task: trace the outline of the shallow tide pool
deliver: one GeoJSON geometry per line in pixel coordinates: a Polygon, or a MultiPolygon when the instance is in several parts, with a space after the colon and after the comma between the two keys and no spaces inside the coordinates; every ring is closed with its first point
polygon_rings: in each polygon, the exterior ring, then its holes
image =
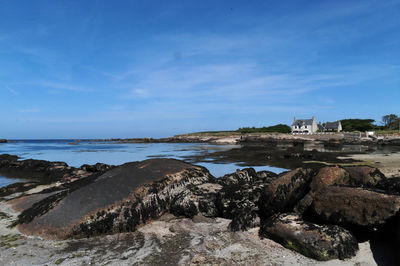
{"type": "MultiPolygon", "coordinates": [[[[216,145],[200,143],[124,143],[98,142],[90,142],[86,141],[80,142],[75,142],[72,140],[25,140],[21,141],[15,141],[8,143],[0,144],[0,154],[11,154],[16,155],[24,159],[37,159],[53,161],[62,161],[71,166],[78,167],[84,164],[94,164],[99,162],[108,164],[117,165],[133,161],[139,161],[152,158],[172,158],[184,160],[191,162],[189,158],[196,155],[211,153],[216,151],[232,149],[238,147],[238,145],[216,145]]],[[[241,162],[223,164],[205,160],[197,163],[196,164],[206,167],[214,176],[219,177],[233,172],[237,169],[245,168],[247,166],[237,166],[241,162]]],[[[281,168],[266,166],[257,166],[255,171],[267,170],[279,173],[286,170],[281,168]]],[[[0,176],[0,187],[7,185],[11,183],[18,182],[18,180],[6,178],[0,176]]]]}

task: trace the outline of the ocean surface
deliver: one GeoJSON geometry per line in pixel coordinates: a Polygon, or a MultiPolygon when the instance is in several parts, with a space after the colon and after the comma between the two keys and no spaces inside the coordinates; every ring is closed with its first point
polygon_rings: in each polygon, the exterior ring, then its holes
{"type": "MultiPolygon", "coordinates": [[[[94,164],[98,162],[115,165],[117,165],[132,161],[139,161],[151,158],[171,158],[180,159],[192,163],[190,159],[192,156],[201,155],[217,151],[226,150],[238,147],[240,145],[218,145],[199,143],[139,143],[91,142],[87,141],[75,142],[72,140],[15,140],[8,143],[0,143],[0,154],[9,154],[16,155],[24,159],[37,159],[53,161],[62,161],[71,166],[78,167],[84,164],[94,164]]],[[[237,163],[231,163],[223,164],[205,160],[195,163],[207,168],[214,176],[219,177],[225,174],[231,173],[240,168],[244,168],[246,166],[238,166],[237,163]]],[[[279,173],[286,170],[281,168],[266,166],[257,166],[255,171],[267,170],[279,173]]],[[[2,187],[21,180],[0,176],[0,187],[2,187]]]]}

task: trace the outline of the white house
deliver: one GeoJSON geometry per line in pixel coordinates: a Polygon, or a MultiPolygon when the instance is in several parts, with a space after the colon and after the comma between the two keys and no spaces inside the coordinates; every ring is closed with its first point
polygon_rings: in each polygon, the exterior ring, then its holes
{"type": "Polygon", "coordinates": [[[327,122],[323,124],[320,122],[318,125],[319,130],[322,132],[341,132],[342,130],[342,128],[341,121],[336,121],[334,122],[327,122]]]}
{"type": "Polygon", "coordinates": [[[318,129],[318,125],[317,124],[314,116],[313,115],[312,119],[296,119],[296,117],[294,117],[294,120],[292,124],[292,134],[300,133],[305,134],[312,134],[316,133],[318,129]]]}
{"type": "Polygon", "coordinates": [[[324,126],[326,132],[327,131],[331,131],[334,132],[332,131],[341,132],[342,130],[342,128],[341,121],[337,121],[333,122],[326,122],[324,126]]]}

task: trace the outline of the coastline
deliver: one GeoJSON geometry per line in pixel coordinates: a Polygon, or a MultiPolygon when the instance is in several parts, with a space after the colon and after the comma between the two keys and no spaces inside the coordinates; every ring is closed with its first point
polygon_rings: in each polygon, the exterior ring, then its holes
{"type": "MultiPolygon", "coordinates": [[[[13,264],[30,264],[37,265],[50,263],[74,265],[91,264],[131,265],[136,263],[149,265],[170,264],[186,265],[193,264],[260,264],[267,262],[280,265],[353,265],[357,264],[366,265],[377,265],[376,258],[369,241],[360,242],[358,251],[353,258],[342,260],[316,261],[287,248],[269,239],[259,237],[260,227],[256,226],[245,231],[232,232],[228,227],[232,220],[218,217],[211,218],[200,215],[196,215],[190,218],[165,214],[138,227],[137,231],[128,232],[74,239],[54,240],[36,236],[27,235],[9,226],[17,220],[21,210],[16,210],[17,206],[21,206],[19,200],[22,196],[28,200],[26,204],[30,204],[30,196],[37,197],[43,193],[48,196],[57,188],[62,190],[69,187],[80,179],[90,178],[87,171],[103,171],[110,168],[106,165],[86,166],[79,169],[71,169],[60,163],[35,161],[43,167],[46,162],[46,169],[57,176],[49,185],[35,186],[23,192],[3,197],[0,203],[0,247],[2,251],[0,262],[5,265],[13,264]],[[8,201],[13,198],[17,200],[8,201]]],[[[29,159],[26,166],[31,167],[29,159]]],[[[42,180],[42,175],[36,177],[42,180]]]]}
{"type": "MultiPolygon", "coordinates": [[[[69,263],[75,265],[94,263],[109,263],[113,265],[130,265],[134,263],[144,263],[155,266],[154,258],[167,258],[164,263],[174,262],[183,265],[190,263],[261,263],[268,261],[277,264],[295,265],[299,264],[316,265],[377,265],[377,254],[374,254],[368,241],[359,243],[360,249],[354,257],[344,260],[331,260],[326,262],[316,261],[285,248],[272,240],[258,238],[259,226],[244,232],[232,232],[226,229],[231,220],[222,218],[207,218],[202,216],[190,218],[163,216],[142,226],[136,232],[115,234],[92,238],[85,240],[46,240],[39,237],[29,236],[7,227],[20,214],[14,210],[4,201],[0,201],[0,234],[2,246],[6,251],[0,262],[6,264],[14,263],[21,264],[69,263]],[[185,259],[190,252],[191,256],[189,261],[185,259]],[[205,240],[211,244],[206,244],[205,240]]],[[[399,167],[400,153],[386,153],[381,154],[362,152],[356,154],[350,153],[338,157],[343,152],[317,152],[320,147],[332,149],[342,148],[343,142],[330,140],[324,141],[305,138],[265,138],[261,137],[263,141],[257,141],[243,142],[243,147],[223,152],[217,152],[211,156],[218,160],[228,159],[233,156],[241,157],[251,151],[256,159],[255,164],[265,161],[281,160],[291,162],[292,166],[319,167],[324,164],[341,165],[370,165],[379,166],[385,174],[392,173],[390,177],[398,175],[399,167]],[[270,148],[274,148],[269,151],[272,157],[268,158],[264,154],[270,148]],[[267,158],[259,159],[260,154],[267,158]],[[311,155],[314,160],[307,161],[311,155]]],[[[364,146],[369,147],[379,146],[376,142],[362,142],[373,144],[364,146]]],[[[251,162],[253,158],[246,158],[251,162]]]]}

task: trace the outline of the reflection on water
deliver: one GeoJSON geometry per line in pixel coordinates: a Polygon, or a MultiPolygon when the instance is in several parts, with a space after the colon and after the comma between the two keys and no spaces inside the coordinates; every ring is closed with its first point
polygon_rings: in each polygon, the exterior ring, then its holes
{"type": "MultiPolygon", "coordinates": [[[[132,161],[139,161],[151,158],[172,158],[185,160],[193,156],[206,154],[230,149],[240,147],[240,145],[220,145],[188,143],[152,143],[140,144],[101,142],[88,142],[90,141],[74,142],[71,140],[28,140],[22,141],[5,143],[0,145],[0,154],[6,153],[20,156],[23,160],[29,158],[53,161],[62,161],[71,166],[78,167],[84,164],[93,164],[100,162],[108,164],[117,165],[132,161]],[[77,145],[71,145],[72,142],[77,145]]],[[[214,176],[219,177],[225,174],[233,172],[239,168],[243,168],[246,166],[238,166],[239,162],[235,163],[221,164],[205,160],[196,163],[207,168],[214,176]]],[[[257,167],[257,171],[264,170],[269,170],[280,173],[286,169],[266,166],[261,167],[257,167]]],[[[1,182],[0,187],[16,181],[0,177],[1,182]]]]}
{"type": "Polygon", "coordinates": [[[366,152],[373,153],[387,153],[400,152],[400,147],[391,145],[389,146],[385,145],[381,146],[377,145],[373,146],[358,144],[346,144],[342,145],[339,143],[326,143],[319,141],[309,141],[311,142],[299,143],[295,143],[297,142],[278,144],[276,147],[281,150],[293,149],[297,151],[312,151],[314,150],[320,152],[325,152],[330,153],[328,152],[358,153],[362,153],[366,152]]]}

